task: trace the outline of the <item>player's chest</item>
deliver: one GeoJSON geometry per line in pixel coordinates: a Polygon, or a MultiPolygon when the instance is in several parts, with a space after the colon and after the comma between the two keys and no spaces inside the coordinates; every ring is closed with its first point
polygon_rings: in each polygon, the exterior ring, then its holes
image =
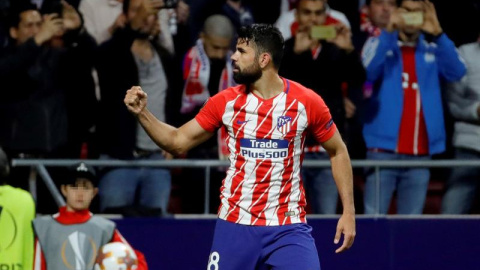
{"type": "Polygon", "coordinates": [[[280,100],[276,102],[256,102],[232,104],[231,108],[227,108],[222,119],[224,124],[228,129],[230,135],[238,139],[263,139],[290,140],[302,134],[306,127],[307,121],[305,111],[297,102],[289,102],[280,100]]]}

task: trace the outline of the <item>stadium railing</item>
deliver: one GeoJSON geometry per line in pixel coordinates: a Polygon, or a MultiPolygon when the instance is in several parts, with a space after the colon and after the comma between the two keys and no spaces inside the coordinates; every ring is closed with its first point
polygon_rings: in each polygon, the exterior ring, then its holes
{"type": "MultiPolygon", "coordinates": [[[[153,167],[176,168],[180,167],[185,168],[204,168],[205,172],[205,191],[204,214],[208,215],[210,195],[210,169],[218,167],[229,167],[229,161],[211,160],[172,160],[150,161],[95,160],[51,159],[12,159],[12,166],[17,167],[30,167],[39,175],[46,185],[58,206],[63,206],[65,202],[58,189],[47,170],[46,167],[68,167],[82,162],[89,166],[98,167],[153,167]]],[[[381,183],[379,173],[381,168],[417,168],[421,167],[436,168],[469,167],[480,167],[480,160],[449,160],[412,161],[364,160],[352,160],[352,167],[357,168],[374,168],[376,176],[376,204],[377,214],[380,207],[379,192],[381,183]]],[[[321,161],[305,160],[302,167],[330,167],[330,161],[321,161]]],[[[29,180],[29,188],[32,195],[36,200],[36,175],[34,172],[29,180]]]]}

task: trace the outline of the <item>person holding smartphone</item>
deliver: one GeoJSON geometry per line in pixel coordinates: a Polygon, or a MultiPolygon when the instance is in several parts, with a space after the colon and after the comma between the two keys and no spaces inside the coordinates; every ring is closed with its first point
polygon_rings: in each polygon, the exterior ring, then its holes
{"type": "MultiPolygon", "coordinates": [[[[348,99],[344,99],[343,90],[351,93],[359,90],[365,79],[365,72],[359,56],[353,48],[350,29],[343,24],[327,25],[326,1],[320,0],[302,0],[298,2],[296,13],[296,19],[298,23],[298,29],[295,35],[285,42],[284,59],[279,74],[297,81],[310,88],[322,97],[329,108],[340,134],[344,135],[346,118],[355,115],[355,105],[351,104],[348,99]]],[[[336,214],[338,196],[331,168],[306,168],[303,172],[303,177],[306,188],[307,197],[315,214],[336,214]]],[[[305,159],[328,160],[328,155],[315,140],[307,140],[305,146],[305,159]]]]}
{"type": "MultiPolygon", "coordinates": [[[[11,43],[0,52],[0,76],[4,89],[12,89],[5,92],[0,103],[0,143],[11,158],[59,158],[74,157],[76,152],[80,153],[80,141],[85,140],[84,134],[88,133],[89,125],[94,121],[91,117],[94,111],[96,101],[91,70],[93,63],[95,44],[92,38],[84,31],[80,15],[73,7],[65,2],[61,2],[52,9],[45,9],[43,15],[35,5],[27,1],[15,1],[10,10],[9,33],[11,43]]],[[[12,168],[12,174],[22,186],[26,184],[30,171],[23,168],[12,168]]],[[[38,208],[43,209],[45,204],[41,201],[38,208]]]]}
{"type": "MultiPolygon", "coordinates": [[[[428,1],[403,0],[398,8],[392,13],[388,24],[379,36],[369,38],[363,49],[362,60],[367,72],[367,79],[373,83],[375,87],[366,104],[366,116],[363,132],[367,147],[367,159],[378,160],[429,160],[432,155],[445,151],[446,136],[444,124],[440,78],[449,81],[458,81],[466,74],[466,68],[457,51],[454,44],[443,31],[437,17],[434,5],[428,1]]],[[[380,169],[380,187],[379,192],[374,171],[368,171],[365,189],[364,204],[366,214],[387,214],[394,191],[397,191],[397,214],[422,214],[430,176],[428,168],[390,169],[380,169]]]]}

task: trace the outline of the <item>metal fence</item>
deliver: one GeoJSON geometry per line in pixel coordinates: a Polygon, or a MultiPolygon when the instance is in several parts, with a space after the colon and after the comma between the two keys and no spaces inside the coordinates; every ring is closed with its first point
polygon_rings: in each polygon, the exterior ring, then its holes
{"type": "MultiPolygon", "coordinates": [[[[154,167],[175,168],[179,167],[186,168],[205,168],[205,190],[204,215],[208,214],[210,194],[210,169],[213,167],[227,167],[231,164],[227,161],[213,160],[170,160],[148,161],[144,160],[140,161],[104,160],[76,160],[54,159],[12,159],[12,166],[17,167],[32,167],[32,172],[29,181],[29,187],[32,195],[36,200],[36,173],[38,173],[46,185],[58,206],[63,206],[65,202],[54,182],[47,171],[46,167],[68,167],[82,162],[89,166],[100,167],[154,167]]],[[[357,168],[374,168],[376,177],[376,209],[378,214],[380,207],[380,201],[379,197],[380,185],[380,168],[441,168],[464,167],[480,167],[480,160],[447,160],[411,161],[367,160],[352,160],[352,167],[357,168]]],[[[330,161],[306,160],[303,163],[303,167],[316,167],[320,168],[325,167],[330,167],[330,161]]]]}

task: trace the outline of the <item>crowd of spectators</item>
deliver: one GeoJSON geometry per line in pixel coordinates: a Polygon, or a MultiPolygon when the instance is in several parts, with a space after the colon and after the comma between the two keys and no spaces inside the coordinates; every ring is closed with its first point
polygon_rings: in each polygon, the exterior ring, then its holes
{"type": "MultiPolygon", "coordinates": [[[[311,88],[324,99],[354,159],[391,160],[427,160],[439,158],[480,159],[480,1],[473,0],[459,2],[426,0],[261,0],[0,0],[0,80],[4,94],[0,100],[0,146],[10,158],[45,158],[123,160],[206,159],[226,159],[229,155],[222,130],[208,142],[180,157],[174,157],[161,149],[152,141],[126,109],[123,100],[126,90],[138,84],[149,96],[149,110],[162,121],[178,126],[194,116],[209,97],[234,84],[230,56],[235,50],[237,28],[254,23],[276,24],[286,39],[284,58],[278,74],[311,88]],[[334,37],[312,37],[333,30],[334,37]]],[[[203,169],[140,168],[99,168],[99,203],[94,211],[135,216],[167,216],[173,213],[203,213],[203,169]]],[[[374,170],[367,169],[355,171],[362,184],[358,213],[389,213],[391,199],[396,195],[397,214],[419,214],[423,212],[429,182],[432,177],[428,168],[398,169],[383,169],[379,172],[381,184],[377,187],[374,170]]],[[[444,178],[447,191],[440,211],[450,214],[470,213],[480,186],[479,168],[456,168],[444,178]]],[[[303,174],[311,214],[336,214],[338,198],[330,169],[308,169],[303,174]]],[[[218,192],[225,169],[213,168],[210,212],[214,213],[219,203],[218,192]]],[[[11,185],[26,188],[33,171],[13,167],[9,181],[11,185]]],[[[305,159],[328,160],[326,153],[313,141],[307,140],[305,159]]],[[[57,208],[39,205],[38,212],[52,212],[57,208]]]]}

